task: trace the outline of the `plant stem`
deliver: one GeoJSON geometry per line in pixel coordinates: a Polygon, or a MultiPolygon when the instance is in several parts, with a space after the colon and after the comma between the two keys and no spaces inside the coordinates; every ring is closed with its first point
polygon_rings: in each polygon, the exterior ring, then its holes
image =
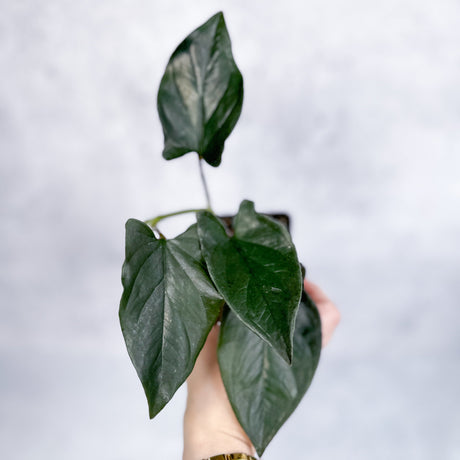
{"type": "Polygon", "coordinates": [[[153,230],[157,232],[160,239],[166,239],[166,238],[156,226],[152,228],[154,229],[153,230]]]}
{"type": "Polygon", "coordinates": [[[206,181],[204,174],[202,163],[202,159],[201,155],[198,155],[199,161],[199,165],[201,180],[204,188],[207,204],[207,209],[212,212],[211,202],[210,201],[210,197],[206,181]]]}
{"type": "Polygon", "coordinates": [[[190,213],[195,213],[203,210],[205,209],[191,209],[187,210],[183,210],[158,216],[156,217],[145,221],[145,223],[151,226],[152,227],[156,227],[157,224],[163,219],[183,214],[190,213]]]}

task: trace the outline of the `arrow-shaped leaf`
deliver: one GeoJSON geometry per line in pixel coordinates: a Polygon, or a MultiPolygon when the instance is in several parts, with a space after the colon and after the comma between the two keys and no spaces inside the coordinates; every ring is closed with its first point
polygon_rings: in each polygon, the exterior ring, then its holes
{"type": "Polygon", "coordinates": [[[205,211],[198,213],[198,233],[204,258],[210,275],[216,287],[235,314],[252,330],[273,347],[289,363],[292,356],[292,339],[295,318],[301,295],[302,285],[301,272],[295,249],[288,232],[280,223],[255,212],[253,202],[243,201],[233,223],[234,235],[228,236],[222,223],[212,213],[205,211]]]}
{"type": "Polygon", "coordinates": [[[212,167],[220,164],[225,141],[233,129],[241,113],[243,97],[243,78],[233,59],[230,40],[222,12],[218,13],[189,35],[178,47],[170,58],[160,85],[158,96],[158,109],[163,128],[165,143],[163,155],[167,160],[179,157],[189,152],[198,152],[212,167]]]}
{"type": "Polygon", "coordinates": [[[126,257],[122,272],[122,282],[124,289],[121,300],[119,313],[121,325],[129,354],[144,388],[148,400],[150,417],[153,418],[171,398],[190,373],[198,355],[212,326],[218,317],[223,301],[215,289],[205,269],[205,265],[202,259],[195,224],[180,236],[170,240],[156,238],[152,230],[144,223],[131,218],[126,224],[126,257]]]}
{"type": "Polygon", "coordinates": [[[294,337],[294,353],[291,367],[269,346],[241,322],[229,309],[224,318],[221,329],[218,352],[219,363],[224,384],[231,404],[238,419],[260,456],[276,433],[297,406],[310,385],[319,360],[321,347],[321,333],[320,320],[316,307],[304,292],[297,316],[294,337]]]}

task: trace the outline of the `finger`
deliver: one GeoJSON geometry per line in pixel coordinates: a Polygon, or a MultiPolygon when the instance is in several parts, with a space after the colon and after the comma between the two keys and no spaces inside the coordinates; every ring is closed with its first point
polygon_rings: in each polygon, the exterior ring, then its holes
{"type": "Polygon", "coordinates": [[[306,279],[304,281],[304,286],[305,290],[309,295],[314,302],[317,303],[321,302],[330,301],[330,300],[320,287],[314,283],[306,279]]]}
{"type": "Polygon", "coordinates": [[[304,285],[306,291],[316,305],[321,319],[322,333],[322,345],[323,347],[327,345],[340,321],[341,316],[337,307],[317,285],[309,281],[305,280],[304,285]]]}

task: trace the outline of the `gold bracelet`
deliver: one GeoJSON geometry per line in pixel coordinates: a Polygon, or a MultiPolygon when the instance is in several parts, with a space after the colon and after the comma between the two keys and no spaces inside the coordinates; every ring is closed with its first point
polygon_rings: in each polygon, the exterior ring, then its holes
{"type": "Polygon", "coordinates": [[[243,453],[235,453],[231,454],[223,454],[211,457],[203,460],[256,460],[255,457],[250,456],[243,453]]]}

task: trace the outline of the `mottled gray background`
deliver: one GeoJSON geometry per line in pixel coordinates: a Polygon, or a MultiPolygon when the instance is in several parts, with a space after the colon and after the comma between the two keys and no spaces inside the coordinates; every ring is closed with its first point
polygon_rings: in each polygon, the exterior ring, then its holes
{"type": "MultiPolygon", "coordinates": [[[[265,459],[355,460],[460,459],[459,286],[460,225],[460,3],[456,0],[393,0],[227,1],[135,0],[61,1],[0,0],[0,191],[1,320],[0,325],[0,456],[6,460],[106,460],[180,458],[184,388],[154,422],[148,420],[146,400],[124,347],[117,319],[125,221],[128,217],[147,218],[167,211],[203,205],[204,200],[194,155],[169,163],[161,159],[162,135],[155,105],[156,91],[168,57],[181,39],[219,9],[224,9],[237,61],[245,78],[246,94],[242,117],[228,143],[220,169],[206,168],[217,212],[234,213],[243,197],[254,200],[259,211],[287,211],[292,215],[294,240],[312,279],[322,286],[340,307],[344,320],[324,355],[309,393],[266,451],[265,459]]],[[[171,236],[185,228],[188,219],[177,219],[162,227],[171,236]]]]}

